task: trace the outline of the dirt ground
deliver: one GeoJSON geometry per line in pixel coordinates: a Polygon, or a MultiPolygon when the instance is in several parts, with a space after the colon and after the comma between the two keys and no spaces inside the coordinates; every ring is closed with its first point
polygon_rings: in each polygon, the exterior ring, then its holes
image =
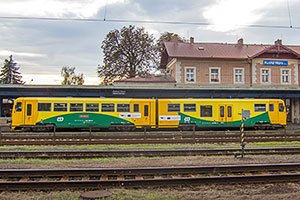
{"type": "MultiPolygon", "coordinates": [[[[117,158],[77,160],[40,160],[36,159],[27,160],[23,159],[13,160],[1,160],[0,165],[0,169],[28,169],[39,168],[44,169],[67,168],[119,168],[142,167],[160,167],[183,166],[196,166],[219,165],[259,164],[264,163],[268,164],[275,163],[300,163],[300,155],[292,155],[284,156],[270,155],[268,156],[247,156],[244,158],[235,158],[232,156],[215,156],[211,157],[197,156],[186,157],[146,158],[145,157],[137,158],[132,157],[116,159],[117,158]]],[[[252,184],[204,185],[185,187],[159,188],[137,189],[109,189],[114,194],[109,199],[122,199],[126,200],[141,199],[167,199],[192,199],[190,200],[206,199],[210,200],[215,199],[230,199],[234,200],[241,199],[259,200],[296,199],[300,199],[300,183],[283,183],[281,184],[252,184]]],[[[21,199],[23,200],[48,199],[66,200],[79,199],[80,194],[84,191],[68,191],[54,192],[6,192],[0,193],[0,200],[21,199]]]]}

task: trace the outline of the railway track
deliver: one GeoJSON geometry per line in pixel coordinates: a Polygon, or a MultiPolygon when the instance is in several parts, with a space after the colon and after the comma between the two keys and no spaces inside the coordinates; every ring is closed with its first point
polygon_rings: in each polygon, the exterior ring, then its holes
{"type": "Polygon", "coordinates": [[[294,164],[258,165],[212,166],[190,167],[145,168],[134,168],[94,169],[45,169],[23,170],[0,170],[0,191],[7,191],[34,190],[54,190],[77,189],[95,189],[113,187],[140,187],[157,186],[192,185],[207,184],[211,183],[216,184],[243,183],[267,183],[290,182],[296,182],[300,181],[300,163],[294,164]]]}
{"type": "MultiPolygon", "coordinates": [[[[32,134],[24,133],[23,134],[17,133],[0,133],[0,145],[66,145],[109,144],[155,144],[160,143],[164,144],[185,143],[240,143],[240,136],[238,131],[232,132],[225,131],[219,132],[211,132],[200,132],[192,133],[186,132],[164,133],[139,133],[135,132],[131,133],[82,133],[75,134],[69,133],[30,133],[32,134]]],[[[245,137],[245,142],[272,142],[295,141],[300,141],[300,132],[297,130],[292,130],[287,133],[280,131],[264,131],[266,132],[256,131],[246,132],[245,137]]]]}
{"type": "MultiPolygon", "coordinates": [[[[52,150],[30,151],[0,151],[0,159],[58,159],[81,159],[104,158],[108,158],[113,157],[117,158],[124,157],[154,157],[187,156],[232,156],[241,151],[241,149],[172,149],[168,150],[103,150],[99,151],[81,150],[52,150]]],[[[300,148],[291,147],[286,148],[265,148],[245,149],[245,155],[283,155],[300,154],[300,148]]]]}

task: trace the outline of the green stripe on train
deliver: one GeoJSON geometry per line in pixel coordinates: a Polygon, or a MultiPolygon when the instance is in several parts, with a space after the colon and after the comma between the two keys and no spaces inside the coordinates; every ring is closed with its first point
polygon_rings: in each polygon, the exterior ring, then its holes
{"type": "Polygon", "coordinates": [[[133,124],[132,122],[116,117],[107,115],[91,113],[73,113],[75,114],[70,114],[60,115],[50,118],[46,119],[42,119],[44,120],[37,123],[40,124],[55,124],[58,126],[66,127],[77,126],[102,125],[102,128],[107,128],[112,124],[133,124]]]}
{"type": "MultiPolygon", "coordinates": [[[[180,124],[195,124],[199,127],[239,127],[241,123],[241,120],[229,122],[212,121],[200,119],[198,118],[192,117],[182,113],[178,113],[181,117],[180,124]]],[[[248,119],[244,122],[245,127],[251,127],[255,125],[257,123],[267,123],[271,124],[270,118],[269,117],[268,112],[266,112],[262,114],[248,119]]]]}

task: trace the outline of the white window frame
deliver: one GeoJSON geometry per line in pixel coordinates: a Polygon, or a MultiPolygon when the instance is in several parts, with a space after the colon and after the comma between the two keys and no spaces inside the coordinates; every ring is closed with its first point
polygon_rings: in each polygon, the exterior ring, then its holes
{"type": "Polygon", "coordinates": [[[244,84],[244,68],[233,68],[233,74],[234,84],[244,84]],[[241,75],[241,81],[237,81],[236,78],[236,74],[237,76],[236,70],[241,70],[241,74],[238,75],[241,75]]]}
{"type": "Polygon", "coordinates": [[[281,75],[280,76],[281,84],[291,84],[291,69],[283,68],[280,69],[281,75]],[[288,78],[288,82],[283,82],[283,77],[287,77],[288,78]],[[288,74],[283,74],[283,71],[288,71],[288,74]]]}
{"type": "Polygon", "coordinates": [[[185,83],[196,83],[196,67],[185,67],[185,83]],[[194,80],[192,81],[187,80],[189,75],[193,75],[194,80]],[[189,69],[190,71],[190,69],[194,71],[192,72],[188,72],[189,69]]]}
{"type": "Polygon", "coordinates": [[[219,67],[210,67],[209,70],[209,83],[213,84],[217,84],[221,83],[221,68],[219,67]],[[218,71],[217,77],[213,77],[213,75],[211,71],[214,69],[217,69],[218,71]],[[212,78],[217,79],[219,80],[217,81],[212,81],[212,78]]]}
{"type": "Polygon", "coordinates": [[[260,83],[263,84],[271,84],[271,68],[261,68],[260,71],[260,83]],[[265,74],[263,74],[263,70],[268,70],[269,71],[268,74],[268,82],[263,82],[263,76],[267,75],[265,74]]]}

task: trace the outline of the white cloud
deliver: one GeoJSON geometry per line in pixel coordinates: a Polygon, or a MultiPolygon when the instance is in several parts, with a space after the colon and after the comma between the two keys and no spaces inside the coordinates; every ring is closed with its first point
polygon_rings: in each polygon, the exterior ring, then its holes
{"type": "MultiPolygon", "coordinates": [[[[22,80],[25,81],[25,84],[30,85],[61,85],[62,80],[63,82],[63,77],[59,74],[52,74],[46,73],[48,74],[22,74],[22,80]]],[[[87,78],[88,77],[84,77],[85,82],[84,85],[99,85],[100,81],[99,77],[95,76],[90,76],[87,78]]]]}
{"type": "Polygon", "coordinates": [[[0,56],[7,56],[11,55],[15,56],[30,57],[46,57],[46,55],[44,54],[33,53],[25,52],[18,52],[6,50],[0,50],[0,56]]]}
{"type": "Polygon", "coordinates": [[[123,3],[126,1],[124,0],[93,0],[77,1],[49,0],[29,0],[25,1],[0,1],[0,14],[6,16],[6,15],[13,16],[41,17],[61,17],[65,16],[80,17],[84,18],[88,17],[92,17],[96,15],[100,8],[104,7],[106,4],[123,3]]]}
{"type": "MultiPolygon", "coordinates": [[[[282,0],[277,0],[275,4],[273,0],[253,0],[249,1],[239,0],[218,0],[216,4],[211,5],[205,8],[205,10],[202,15],[207,19],[209,23],[214,24],[208,27],[211,30],[225,32],[236,29],[241,27],[238,25],[247,25],[254,24],[258,21],[263,18],[266,13],[279,3],[284,1],[282,0]]],[[[287,8],[282,8],[285,9],[287,8]]]]}

